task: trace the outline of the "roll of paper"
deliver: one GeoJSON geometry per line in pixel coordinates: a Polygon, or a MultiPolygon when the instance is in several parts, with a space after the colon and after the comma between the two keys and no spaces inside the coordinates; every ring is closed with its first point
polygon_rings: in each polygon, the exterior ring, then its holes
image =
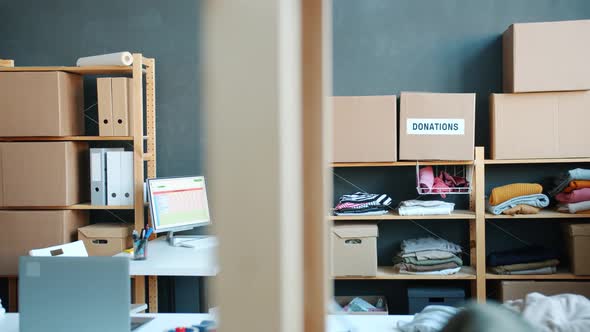
{"type": "Polygon", "coordinates": [[[116,53],[107,54],[92,56],[79,58],[76,63],[77,66],[130,66],[133,62],[133,55],[129,52],[120,52],[116,53]]]}

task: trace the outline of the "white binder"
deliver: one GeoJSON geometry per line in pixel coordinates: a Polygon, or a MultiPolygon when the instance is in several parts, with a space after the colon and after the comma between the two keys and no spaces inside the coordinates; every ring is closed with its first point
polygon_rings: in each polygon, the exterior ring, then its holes
{"type": "Polygon", "coordinates": [[[91,179],[90,183],[91,201],[91,205],[97,205],[102,206],[107,205],[106,194],[107,187],[106,186],[106,151],[123,151],[123,148],[90,148],[90,173],[91,179]]]}
{"type": "Polygon", "coordinates": [[[121,188],[121,151],[106,151],[106,163],[107,169],[106,173],[107,185],[107,205],[123,205],[122,201],[121,188]]]}
{"type": "Polygon", "coordinates": [[[121,174],[120,184],[121,182],[122,205],[134,205],[134,180],[133,157],[133,151],[127,151],[125,152],[121,152],[121,169],[120,176],[121,174]]]}

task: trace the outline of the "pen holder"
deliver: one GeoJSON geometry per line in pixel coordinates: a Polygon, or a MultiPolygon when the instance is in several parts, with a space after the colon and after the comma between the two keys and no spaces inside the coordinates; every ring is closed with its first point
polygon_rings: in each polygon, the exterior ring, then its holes
{"type": "Polygon", "coordinates": [[[145,260],[147,257],[147,253],[148,241],[149,240],[145,239],[144,240],[140,240],[134,241],[133,248],[133,259],[136,260],[145,260]]]}

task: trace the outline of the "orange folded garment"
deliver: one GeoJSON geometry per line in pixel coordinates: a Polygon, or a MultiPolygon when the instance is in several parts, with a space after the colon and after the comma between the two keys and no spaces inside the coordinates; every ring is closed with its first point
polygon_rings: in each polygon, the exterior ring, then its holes
{"type": "Polygon", "coordinates": [[[490,205],[494,206],[516,197],[528,195],[538,194],[542,193],[543,189],[541,185],[533,183],[516,183],[494,188],[491,193],[490,198],[490,205]]]}
{"type": "Polygon", "coordinates": [[[569,193],[573,191],[574,190],[584,188],[590,188],[590,180],[574,180],[569,183],[568,187],[567,187],[562,191],[568,193],[569,193]]]}
{"type": "Polygon", "coordinates": [[[537,214],[541,210],[540,208],[528,205],[526,205],[520,204],[512,208],[506,210],[502,212],[503,214],[507,215],[528,214],[537,214]]]}

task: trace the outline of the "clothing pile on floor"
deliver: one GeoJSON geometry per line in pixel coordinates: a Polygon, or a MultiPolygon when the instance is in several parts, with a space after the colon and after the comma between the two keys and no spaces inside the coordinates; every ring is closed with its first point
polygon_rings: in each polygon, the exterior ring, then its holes
{"type": "Polygon", "coordinates": [[[590,169],[583,169],[579,168],[577,169],[570,170],[558,177],[555,182],[555,188],[550,193],[559,203],[557,207],[558,211],[568,213],[590,213],[590,169]]]}
{"type": "Polygon", "coordinates": [[[550,202],[549,197],[542,193],[544,188],[540,185],[535,183],[515,183],[494,188],[487,203],[487,210],[491,213],[496,215],[505,214],[509,215],[522,214],[536,214],[543,208],[548,206],[550,202]]]}
{"type": "Polygon", "coordinates": [[[460,246],[445,240],[428,237],[423,238],[404,240],[401,245],[401,251],[394,257],[393,261],[396,272],[404,274],[431,275],[448,275],[458,273],[464,263],[458,255],[462,251],[460,246]]]}
{"type": "Polygon", "coordinates": [[[488,255],[487,264],[493,273],[507,275],[536,275],[555,274],[559,263],[557,252],[551,249],[537,246],[534,246],[492,253],[488,255]]]}
{"type": "Polygon", "coordinates": [[[418,185],[420,194],[440,194],[442,198],[446,198],[446,193],[468,193],[470,184],[466,178],[457,176],[453,176],[445,171],[441,171],[438,176],[435,177],[433,167],[431,166],[420,168],[418,176],[418,185]]]}
{"type": "Polygon", "coordinates": [[[340,197],[339,202],[336,206],[333,211],[335,215],[378,215],[384,215],[389,211],[392,200],[387,194],[373,194],[362,192],[355,192],[357,193],[344,195],[340,197]]]}
{"type": "Polygon", "coordinates": [[[420,200],[407,200],[400,203],[398,210],[399,215],[404,216],[416,216],[439,215],[450,215],[454,209],[455,204],[447,202],[435,200],[426,201],[420,200]]]}

